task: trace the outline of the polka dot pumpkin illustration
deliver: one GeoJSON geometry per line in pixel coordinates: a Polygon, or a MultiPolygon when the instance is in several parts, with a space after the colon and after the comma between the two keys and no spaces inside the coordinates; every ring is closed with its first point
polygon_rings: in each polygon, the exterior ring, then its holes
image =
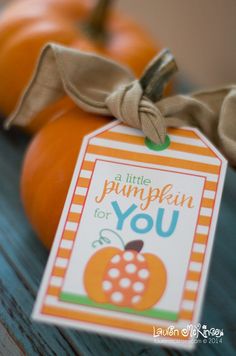
{"type": "Polygon", "coordinates": [[[126,244],[124,250],[112,247],[106,247],[101,249],[94,254],[89,261],[86,267],[84,277],[84,285],[89,297],[94,301],[100,303],[109,303],[117,306],[133,308],[133,309],[142,310],[148,309],[158,302],[163,295],[166,285],[166,270],[164,265],[160,258],[152,254],[146,253],[141,253],[144,243],[140,240],[136,240],[126,244]]]}

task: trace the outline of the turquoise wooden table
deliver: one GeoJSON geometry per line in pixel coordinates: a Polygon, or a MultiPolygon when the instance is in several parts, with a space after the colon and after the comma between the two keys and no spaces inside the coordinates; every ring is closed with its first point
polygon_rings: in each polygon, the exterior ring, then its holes
{"type": "Polygon", "coordinates": [[[47,259],[48,254],[31,229],[24,214],[19,195],[19,179],[23,156],[28,143],[29,139],[16,131],[6,133],[0,128],[0,355],[70,355],[135,355],[139,356],[152,355],[225,355],[230,356],[236,355],[236,183],[236,172],[231,169],[228,170],[213,254],[201,322],[210,327],[224,329],[223,344],[199,343],[196,350],[192,353],[151,345],[102,336],[98,334],[91,334],[37,323],[32,321],[30,317],[35,298],[47,259]]]}

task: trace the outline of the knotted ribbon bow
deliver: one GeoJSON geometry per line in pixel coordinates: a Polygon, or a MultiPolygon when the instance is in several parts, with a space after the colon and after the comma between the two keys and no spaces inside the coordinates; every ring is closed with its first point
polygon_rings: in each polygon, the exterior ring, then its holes
{"type": "Polygon", "coordinates": [[[160,100],[164,84],[169,77],[176,69],[173,59],[168,51],[164,52],[153,60],[146,69],[140,80],[137,80],[129,69],[113,61],[91,53],[87,53],[54,44],[48,44],[42,51],[35,73],[16,110],[7,120],[5,126],[9,127],[12,123],[23,126],[30,122],[36,114],[48,105],[62,97],[65,93],[71,97],[77,105],[86,111],[93,113],[113,116],[136,128],[140,128],[147,137],[156,144],[162,144],[165,140],[167,126],[195,126],[208,136],[213,143],[221,149],[232,165],[236,166],[236,85],[195,93],[191,95],[177,95],[160,100]]]}

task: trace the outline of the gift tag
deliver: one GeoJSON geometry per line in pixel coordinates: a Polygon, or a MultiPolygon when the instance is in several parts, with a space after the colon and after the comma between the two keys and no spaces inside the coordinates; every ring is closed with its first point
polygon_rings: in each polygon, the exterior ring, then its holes
{"type": "Polygon", "coordinates": [[[79,156],[54,242],[32,317],[37,320],[117,336],[157,343],[158,342],[183,348],[193,348],[197,333],[193,331],[199,320],[224,180],[226,168],[226,160],[198,130],[191,128],[169,128],[165,144],[160,147],[145,139],[141,131],[124,125],[119,121],[115,121],[85,137],[79,156]]]}

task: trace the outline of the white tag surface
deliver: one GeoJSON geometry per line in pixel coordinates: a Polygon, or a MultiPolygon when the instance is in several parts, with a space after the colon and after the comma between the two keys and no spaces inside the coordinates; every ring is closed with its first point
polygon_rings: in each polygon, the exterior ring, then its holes
{"type": "Polygon", "coordinates": [[[155,150],[150,147],[140,131],[116,121],[85,137],[83,142],[50,256],[32,316],[37,320],[154,343],[158,342],[189,349],[194,347],[193,336],[188,325],[198,325],[207,275],[227,163],[225,159],[198,130],[191,128],[168,129],[169,144],[162,150],[155,150]]]}

